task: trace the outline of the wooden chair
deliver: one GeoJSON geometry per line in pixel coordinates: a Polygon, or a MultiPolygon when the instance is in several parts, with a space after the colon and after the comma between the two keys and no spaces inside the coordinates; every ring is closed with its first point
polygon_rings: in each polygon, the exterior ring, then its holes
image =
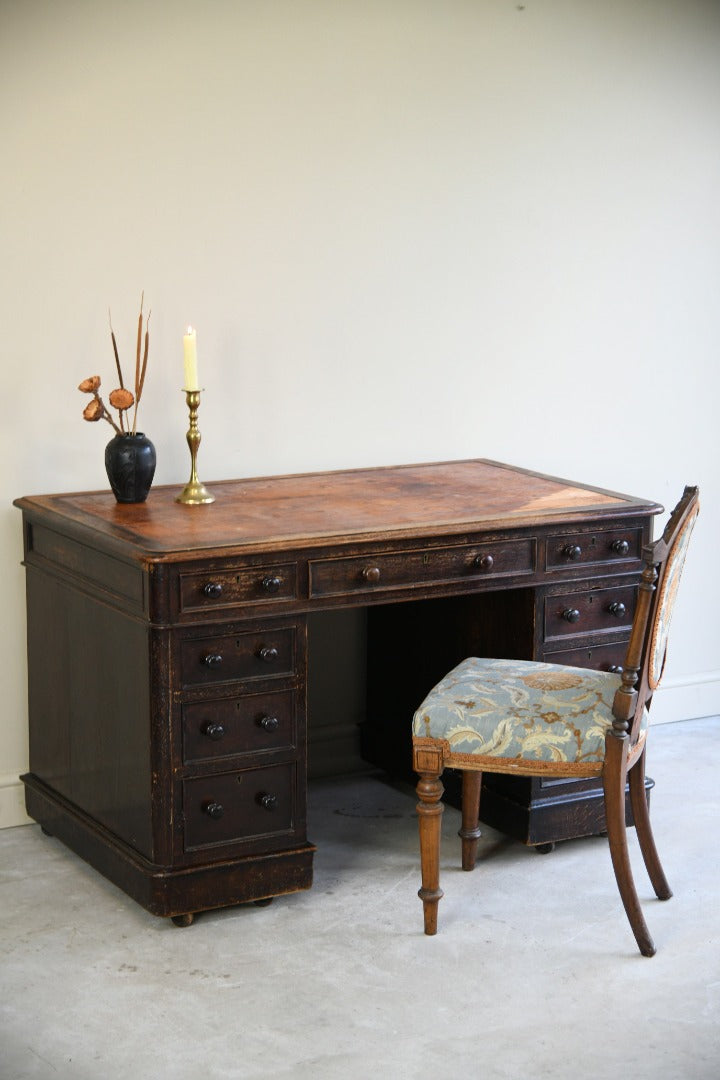
{"type": "Polygon", "coordinates": [[[447,766],[462,771],[462,867],[466,870],[474,869],[480,832],[478,825],[482,771],[551,778],[602,776],[607,830],[613,866],[622,901],[642,955],[652,956],[656,950],[645,922],[633,880],[628,853],[625,819],[625,795],[627,778],[638,840],[652,885],[659,900],[672,896],[657,853],[650,824],[645,788],[645,759],[648,707],[663,672],[670,618],[690,536],[699,510],[698,488],[687,486],[660,539],[643,549],[644,565],[623,674],[535,662],[470,658],[458,665],[429,693],[412,720],[414,767],[420,778],[417,786],[422,875],[420,897],[423,902],[426,935],[436,934],[438,903],[444,892],[439,888],[440,829],[443,787],[439,777],[447,766]]]}

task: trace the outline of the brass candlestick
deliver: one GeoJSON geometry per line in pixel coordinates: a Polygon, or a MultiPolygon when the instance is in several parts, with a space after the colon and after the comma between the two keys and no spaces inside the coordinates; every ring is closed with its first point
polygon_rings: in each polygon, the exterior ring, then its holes
{"type": "Polygon", "coordinates": [[[198,427],[197,416],[200,400],[201,390],[188,390],[184,390],[189,411],[190,426],[186,436],[191,456],[191,473],[189,481],[180,494],[176,497],[176,501],[189,505],[200,505],[215,502],[215,497],[207,491],[203,483],[199,481],[196,468],[197,454],[201,439],[201,434],[198,427]]]}

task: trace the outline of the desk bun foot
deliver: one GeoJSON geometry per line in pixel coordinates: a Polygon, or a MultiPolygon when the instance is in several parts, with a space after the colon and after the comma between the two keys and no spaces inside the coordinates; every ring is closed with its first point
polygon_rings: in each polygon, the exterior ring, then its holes
{"type": "Polygon", "coordinates": [[[180,915],[172,916],[171,920],[177,927],[187,927],[193,924],[195,916],[193,912],[180,915]]]}

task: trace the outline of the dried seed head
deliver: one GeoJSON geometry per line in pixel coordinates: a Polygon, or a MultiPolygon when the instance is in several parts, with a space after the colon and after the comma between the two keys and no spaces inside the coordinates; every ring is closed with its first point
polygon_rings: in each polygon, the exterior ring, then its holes
{"type": "Polygon", "coordinates": [[[109,396],[109,401],[112,406],[120,411],[128,410],[134,403],[134,396],[131,391],[123,388],[119,388],[112,391],[109,396]]]}
{"type": "Polygon", "coordinates": [[[83,411],[83,416],[85,420],[93,422],[99,420],[103,417],[104,409],[101,401],[97,398],[93,398],[83,411]]]}
{"type": "Polygon", "coordinates": [[[95,393],[101,385],[101,381],[100,376],[95,375],[85,379],[79,384],[78,388],[81,392],[88,393],[95,393]]]}

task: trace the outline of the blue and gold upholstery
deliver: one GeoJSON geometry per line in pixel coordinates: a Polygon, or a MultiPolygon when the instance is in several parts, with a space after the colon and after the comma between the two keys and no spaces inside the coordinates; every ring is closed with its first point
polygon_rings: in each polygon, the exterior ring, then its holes
{"type": "MultiPolygon", "coordinates": [[[[537,662],[472,657],[463,661],[436,685],[413,716],[413,734],[416,747],[426,740],[442,743],[447,764],[492,772],[521,772],[525,775],[588,776],[601,774],[605,752],[605,736],[613,721],[612,702],[622,680],[619,674],[537,662]]],[[[641,740],[648,722],[645,712],[641,740]]]]}

